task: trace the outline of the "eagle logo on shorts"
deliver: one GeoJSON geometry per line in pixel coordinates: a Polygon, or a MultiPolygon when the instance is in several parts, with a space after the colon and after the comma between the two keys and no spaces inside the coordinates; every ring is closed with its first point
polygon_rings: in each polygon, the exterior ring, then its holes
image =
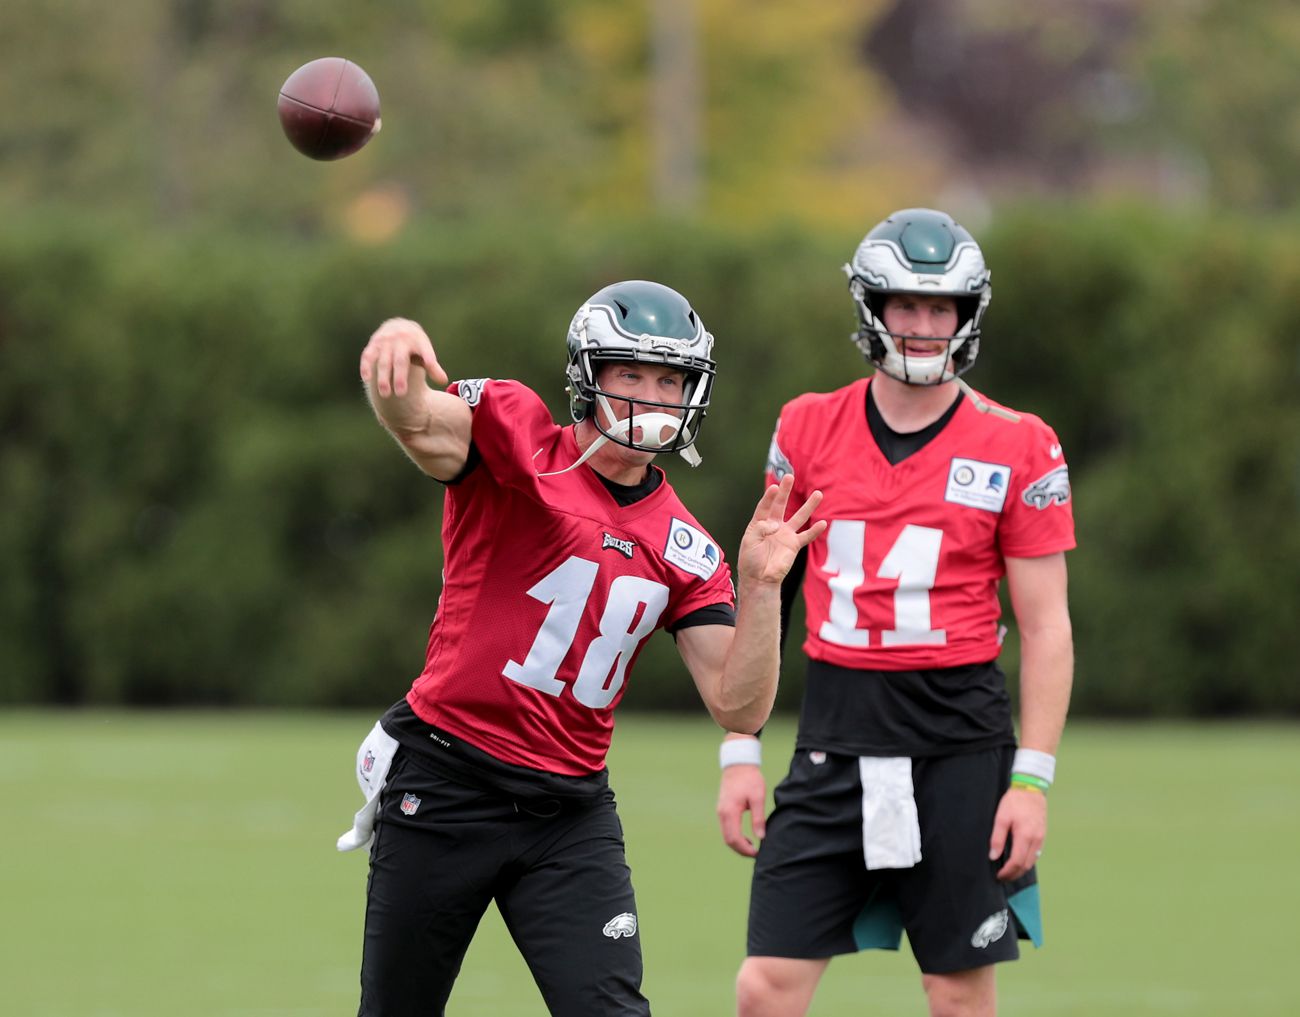
{"type": "Polygon", "coordinates": [[[605,924],[602,934],[613,939],[624,937],[630,938],[636,933],[637,927],[636,915],[625,912],[618,915],[605,924]]]}
{"type": "Polygon", "coordinates": [[[990,916],[980,924],[971,938],[971,945],[976,948],[983,949],[1000,939],[1005,933],[1009,924],[1009,917],[1008,910],[1004,908],[990,916]]]}

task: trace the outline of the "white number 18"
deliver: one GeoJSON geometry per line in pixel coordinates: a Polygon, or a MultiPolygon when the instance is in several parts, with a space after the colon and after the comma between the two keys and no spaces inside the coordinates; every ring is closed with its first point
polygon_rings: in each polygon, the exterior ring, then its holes
{"type": "MultiPolygon", "coordinates": [[[[620,575],[611,583],[606,605],[599,622],[599,635],[589,643],[573,685],[573,695],[579,702],[593,709],[607,707],[624,683],[627,663],[640,642],[654,629],[669,599],[669,589],[662,584],[634,575],[620,575]]],[[[597,563],[573,555],[528,590],[530,597],[551,606],[523,662],[509,660],[501,672],[509,679],[556,697],[562,693],[566,684],[556,676],[575,639],[599,570],[597,563]]]]}

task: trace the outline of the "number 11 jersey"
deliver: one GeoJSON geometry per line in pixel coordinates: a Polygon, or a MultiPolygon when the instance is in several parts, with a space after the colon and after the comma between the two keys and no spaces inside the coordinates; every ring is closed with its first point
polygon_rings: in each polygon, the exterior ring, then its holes
{"type": "Polygon", "coordinates": [[[1001,642],[998,584],[1005,572],[1004,557],[1041,557],[1075,547],[1068,472],[1059,441],[1050,427],[1032,414],[1014,414],[1015,419],[981,411],[965,397],[946,426],[924,446],[894,465],[883,455],[870,431],[865,407],[870,377],[833,392],[801,395],[783,407],[769,452],[768,482],[793,470],[796,479],[790,502],[795,505],[819,488],[824,496],[814,518],[828,520],[828,530],[810,546],[804,589],[808,633],[803,647],[809,659],[845,668],[881,671],[925,670],[988,662],[997,658],[1001,642]]]}

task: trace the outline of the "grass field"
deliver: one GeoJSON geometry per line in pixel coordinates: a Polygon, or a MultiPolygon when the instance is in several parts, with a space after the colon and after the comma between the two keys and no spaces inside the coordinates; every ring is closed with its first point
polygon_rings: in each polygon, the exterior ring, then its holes
{"type": "MultiPolygon", "coordinates": [[[[374,718],[334,715],[58,713],[12,711],[0,717],[0,800],[4,825],[0,873],[0,1013],[20,1017],[295,1017],[354,1014],[365,873],[364,856],[336,854],[332,843],[360,801],[351,773],[353,749],[374,718]]],[[[1001,970],[1003,1015],[1177,1015],[1181,1017],[1291,1017],[1300,1012],[1300,981],[1291,970],[1300,912],[1300,726],[1101,726],[1076,724],[1068,731],[1052,801],[1052,830],[1041,867],[1047,926],[1047,948],[1001,970]]],[[[660,1017],[723,1017],[732,1012],[731,983],[742,952],[748,864],[727,852],[715,834],[716,733],[704,719],[631,715],[622,717],[611,762],[636,882],[647,967],[645,989],[660,1017]]],[[[925,1013],[911,956],[869,953],[834,962],[811,1011],[821,1017],[925,1013]]],[[[468,1017],[543,1014],[539,997],[493,910],[471,950],[448,1011],[468,1017]]],[[[766,736],[769,778],[779,777],[793,735],[789,723],[774,723],[766,736]]]]}

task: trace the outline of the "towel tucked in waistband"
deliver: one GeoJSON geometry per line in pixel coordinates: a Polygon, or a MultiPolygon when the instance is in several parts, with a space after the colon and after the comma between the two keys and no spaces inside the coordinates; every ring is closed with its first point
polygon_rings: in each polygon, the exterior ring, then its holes
{"type": "Polygon", "coordinates": [[[385,731],[377,721],[358,749],[356,756],[356,774],[359,786],[366,799],[365,805],[355,814],[352,828],[337,839],[336,846],[341,853],[363,847],[368,848],[373,836],[373,830],[381,792],[385,784],[387,775],[399,743],[385,731]]]}
{"type": "Polygon", "coordinates": [[[868,870],[908,868],[921,861],[921,839],[912,778],[912,759],[905,757],[859,757],[859,768],[862,791],[862,814],[864,859],[868,870]]]}

